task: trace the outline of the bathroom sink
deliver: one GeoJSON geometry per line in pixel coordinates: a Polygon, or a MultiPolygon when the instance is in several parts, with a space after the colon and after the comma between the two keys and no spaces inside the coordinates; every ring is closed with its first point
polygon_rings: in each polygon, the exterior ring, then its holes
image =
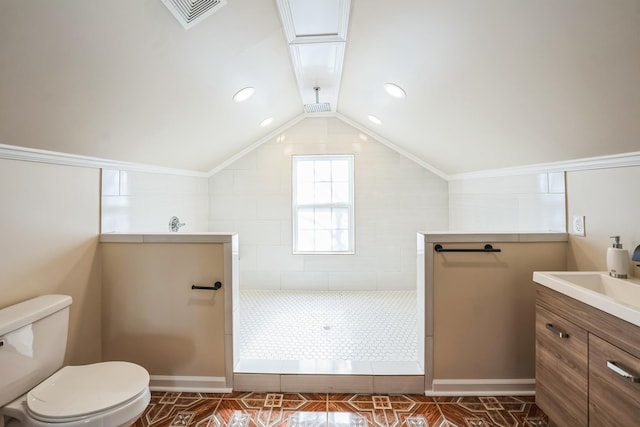
{"type": "Polygon", "coordinates": [[[581,287],[607,296],[622,303],[628,304],[636,307],[640,309],[640,282],[627,279],[619,279],[611,277],[606,273],[597,272],[593,273],[589,272],[585,273],[581,272],[562,272],[552,274],[559,280],[564,280],[581,287]]]}
{"type": "Polygon", "coordinates": [[[635,278],[621,279],[611,277],[605,272],[534,272],[533,277],[534,281],[557,291],[636,325],[640,327],[640,280],[635,278]]]}

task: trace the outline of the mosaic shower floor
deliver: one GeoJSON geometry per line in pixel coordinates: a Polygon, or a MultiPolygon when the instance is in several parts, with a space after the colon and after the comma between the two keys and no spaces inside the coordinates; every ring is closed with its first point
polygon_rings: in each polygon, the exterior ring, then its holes
{"type": "Polygon", "coordinates": [[[403,361],[417,361],[417,304],[415,291],[288,291],[266,290],[241,290],[240,298],[239,358],[258,360],[296,360],[403,361]]]}
{"type": "Polygon", "coordinates": [[[428,397],[421,395],[322,394],[278,393],[240,393],[218,394],[163,392],[153,392],[150,404],[133,427],[176,427],[180,426],[209,427],[429,427],[534,427],[547,426],[547,417],[535,406],[534,397],[428,397]]]}

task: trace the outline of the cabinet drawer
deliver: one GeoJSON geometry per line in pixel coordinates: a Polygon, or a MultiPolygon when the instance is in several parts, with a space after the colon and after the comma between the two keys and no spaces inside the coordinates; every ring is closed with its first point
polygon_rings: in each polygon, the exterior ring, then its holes
{"type": "Polygon", "coordinates": [[[619,427],[640,425],[640,359],[637,358],[592,334],[589,334],[589,420],[591,426],[614,426],[619,427]],[[631,378],[625,377],[625,372],[634,377],[636,382],[631,378]]]}
{"type": "Polygon", "coordinates": [[[586,426],[588,413],[588,335],[586,331],[558,315],[538,306],[536,312],[536,404],[557,424],[563,426],[586,426]]]}

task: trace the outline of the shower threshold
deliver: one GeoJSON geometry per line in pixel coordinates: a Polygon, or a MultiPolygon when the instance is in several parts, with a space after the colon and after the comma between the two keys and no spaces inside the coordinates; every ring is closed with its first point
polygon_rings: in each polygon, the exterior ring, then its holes
{"type": "Polygon", "coordinates": [[[234,371],[234,391],[298,393],[404,393],[421,394],[425,392],[425,375],[420,365],[416,362],[398,361],[366,362],[360,361],[302,360],[298,361],[284,360],[239,360],[234,371]]]}
{"type": "Polygon", "coordinates": [[[306,375],[424,375],[423,367],[416,361],[361,361],[339,360],[272,360],[240,359],[236,365],[234,371],[236,373],[289,374],[306,375]]]}

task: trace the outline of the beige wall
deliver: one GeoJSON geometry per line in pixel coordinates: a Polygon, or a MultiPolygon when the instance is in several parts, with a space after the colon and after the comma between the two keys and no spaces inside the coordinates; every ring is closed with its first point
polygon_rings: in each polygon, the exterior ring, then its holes
{"type": "Polygon", "coordinates": [[[102,307],[103,325],[103,355],[106,360],[127,360],[144,366],[152,375],[225,377],[225,338],[224,293],[228,291],[225,286],[218,291],[192,290],[191,285],[211,285],[217,281],[224,282],[224,245],[213,243],[102,243],[103,269],[103,303],[102,307]]]}
{"type": "MultiPolygon", "coordinates": [[[[563,270],[566,262],[566,242],[515,243],[497,242],[492,246],[503,251],[499,253],[434,253],[434,379],[530,379],[535,377],[535,291],[532,275],[535,270],[563,270]]],[[[461,244],[450,245],[459,248],[477,248],[479,243],[461,244]]]]}
{"type": "MultiPolygon", "coordinates": [[[[574,215],[585,215],[586,237],[570,236],[567,270],[606,270],[606,248],[612,245],[609,236],[620,235],[624,247],[631,254],[636,246],[640,245],[640,183],[640,166],[571,172],[567,173],[566,181],[567,189],[567,212],[569,226],[574,215]]],[[[640,263],[635,262],[631,271],[635,277],[640,277],[640,268],[635,266],[640,263]]]]}
{"type": "Polygon", "coordinates": [[[0,308],[43,294],[58,293],[70,295],[73,299],[70,315],[69,339],[65,363],[80,364],[99,361],[101,357],[100,288],[100,264],[97,256],[98,244],[100,203],[99,199],[100,171],[95,169],[0,159],[0,258],[0,308]]]}

